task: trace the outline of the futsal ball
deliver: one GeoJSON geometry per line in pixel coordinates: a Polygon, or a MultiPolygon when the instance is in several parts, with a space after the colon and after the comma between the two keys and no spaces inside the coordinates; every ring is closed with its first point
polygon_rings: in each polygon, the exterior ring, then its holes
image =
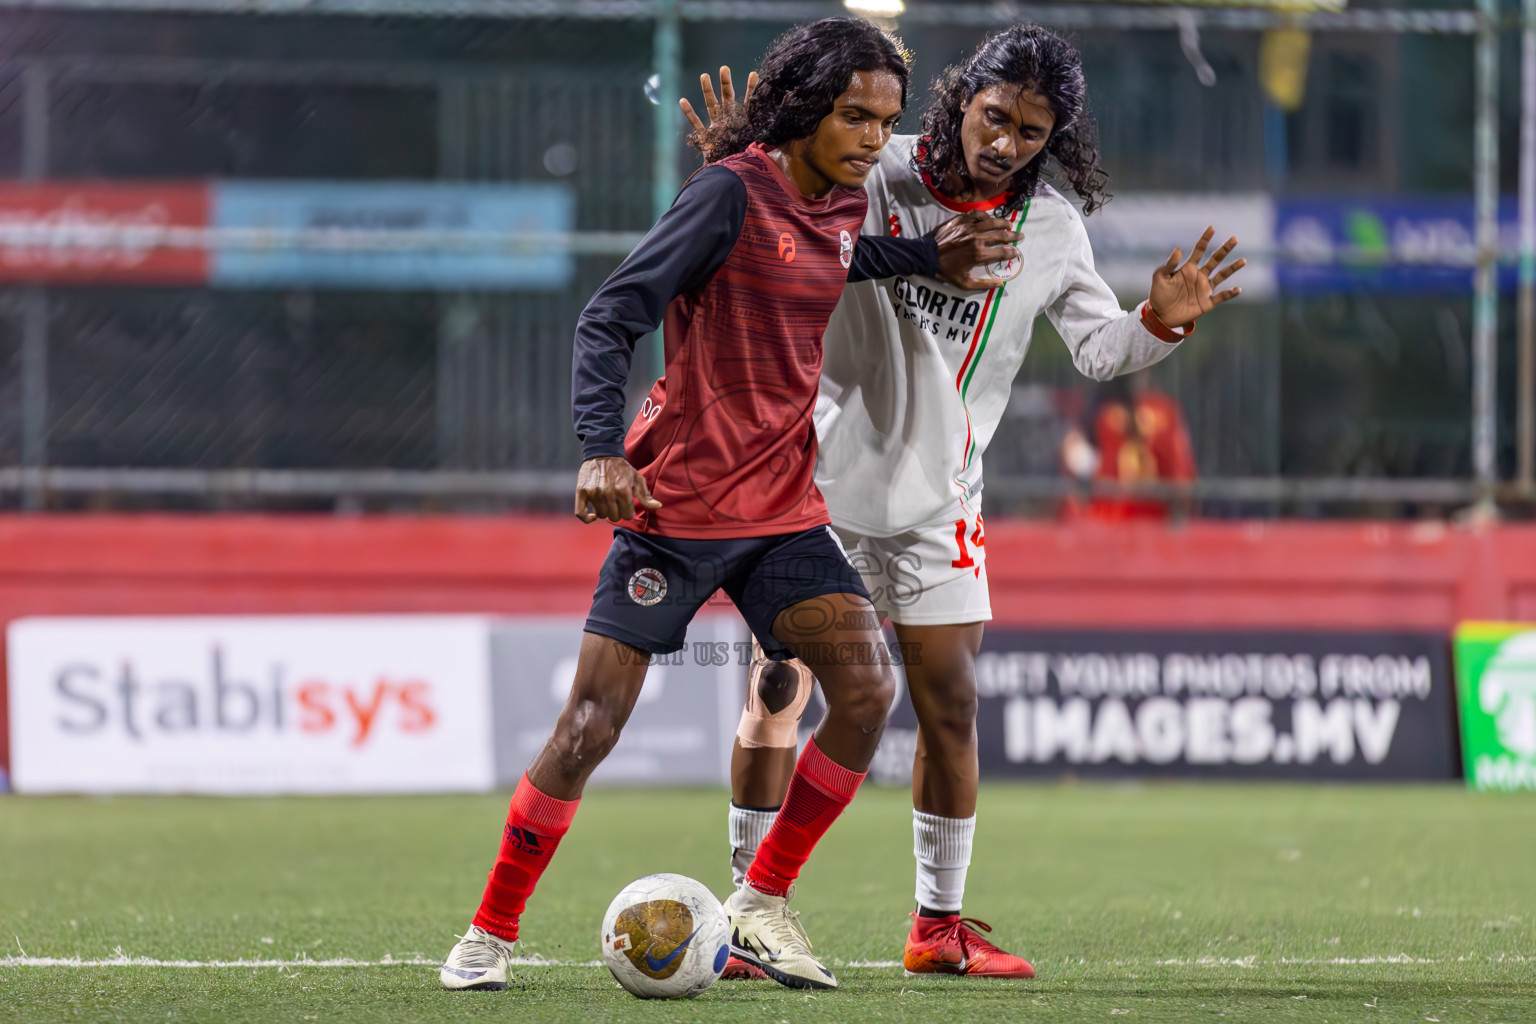
{"type": "Polygon", "coordinates": [[[602,925],[601,943],[604,962],[621,986],[639,998],[691,998],[708,989],[719,977],[729,956],[728,921],[724,909],[708,888],[694,879],[676,874],[664,873],[642,877],[621,890],[609,906],[602,925]]]}

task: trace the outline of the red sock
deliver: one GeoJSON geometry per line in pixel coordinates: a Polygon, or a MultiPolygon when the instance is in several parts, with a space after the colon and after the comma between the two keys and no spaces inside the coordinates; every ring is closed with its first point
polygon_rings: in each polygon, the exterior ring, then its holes
{"type": "Polygon", "coordinates": [[[525,774],[521,779],[511,801],[499,851],[473,924],[507,941],[517,941],[520,916],[528,898],[548,864],[560,840],[568,830],[580,801],[556,800],[537,790],[525,774]]]}
{"type": "Polygon", "coordinates": [[[748,871],[747,880],[754,889],[770,895],[785,896],[819,840],[851,801],[865,775],[838,765],[819,750],[813,739],[808,742],[797,763],[784,802],[748,871]]]}

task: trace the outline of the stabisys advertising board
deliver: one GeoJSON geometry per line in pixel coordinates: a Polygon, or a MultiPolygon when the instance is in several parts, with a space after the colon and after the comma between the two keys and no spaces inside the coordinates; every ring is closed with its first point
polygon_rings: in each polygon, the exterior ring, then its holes
{"type": "Polygon", "coordinates": [[[492,620],[473,616],[244,616],[28,618],[14,621],[7,630],[12,786],[22,793],[323,793],[477,791],[494,786],[490,674],[492,620]]]}

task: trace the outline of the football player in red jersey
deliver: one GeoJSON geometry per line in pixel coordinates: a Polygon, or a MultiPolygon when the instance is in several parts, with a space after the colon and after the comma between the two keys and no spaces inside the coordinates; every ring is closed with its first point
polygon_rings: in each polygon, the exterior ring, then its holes
{"type": "MultiPolygon", "coordinates": [[[[814,955],[787,898],[812,849],[857,792],[878,742],[895,687],[867,590],[830,531],[825,503],[812,480],[817,438],[811,419],[821,367],[821,336],[846,282],[916,272],[977,286],[971,267],[1014,255],[1014,235],[983,216],[970,218],[923,238],[859,238],[868,202],[861,186],[905,106],[909,70],[901,47],[868,21],[827,18],[785,34],[764,59],[757,104],[743,117],[723,120],[716,133],[718,161],[691,177],[667,212],[590,300],[577,326],[573,374],[573,417],[584,455],[574,504],[578,518],[618,523],[589,614],[571,692],[552,735],[524,774],[512,799],[499,852],[474,922],[440,968],[441,985],[454,989],[504,989],[525,903],[570,824],[588,777],[614,746],[644,682],[649,656],[681,650],[688,621],[717,589],[728,593],[771,658],[799,657],[820,676],[829,710],[792,772],[780,817],[762,843],[746,885],[728,899],[732,952],[792,988],[836,988],[836,978],[814,955]],[[635,342],[660,326],[664,333],[666,370],[625,436],[624,390],[635,342]]],[[[723,966],[728,949],[705,951],[723,966]]]]}

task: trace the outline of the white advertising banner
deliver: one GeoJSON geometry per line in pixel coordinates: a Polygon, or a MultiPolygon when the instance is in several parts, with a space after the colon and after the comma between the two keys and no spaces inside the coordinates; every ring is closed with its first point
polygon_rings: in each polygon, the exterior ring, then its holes
{"type": "Polygon", "coordinates": [[[493,620],[479,616],[307,616],[26,618],[11,623],[8,634],[12,786],[21,793],[327,793],[475,791],[494,786],[490,667],[493,620]]]}
{"type": "MultiPolygon", "coordinates": [[[[614,749],[593,774],[590,785],[691,785],[728,783],[733,740],[741,714],[750,664],[751,641],[744,622],[735,614],[709,612],[696,617],[689,626],[684,650],[651,659],[639,697],[614,749]]],[[[553,731],[574,682],[585,619],[577,616],[528,616],[498,620],[493,664],[498,776],[502,786],[512,787],[553,731]]]]}

